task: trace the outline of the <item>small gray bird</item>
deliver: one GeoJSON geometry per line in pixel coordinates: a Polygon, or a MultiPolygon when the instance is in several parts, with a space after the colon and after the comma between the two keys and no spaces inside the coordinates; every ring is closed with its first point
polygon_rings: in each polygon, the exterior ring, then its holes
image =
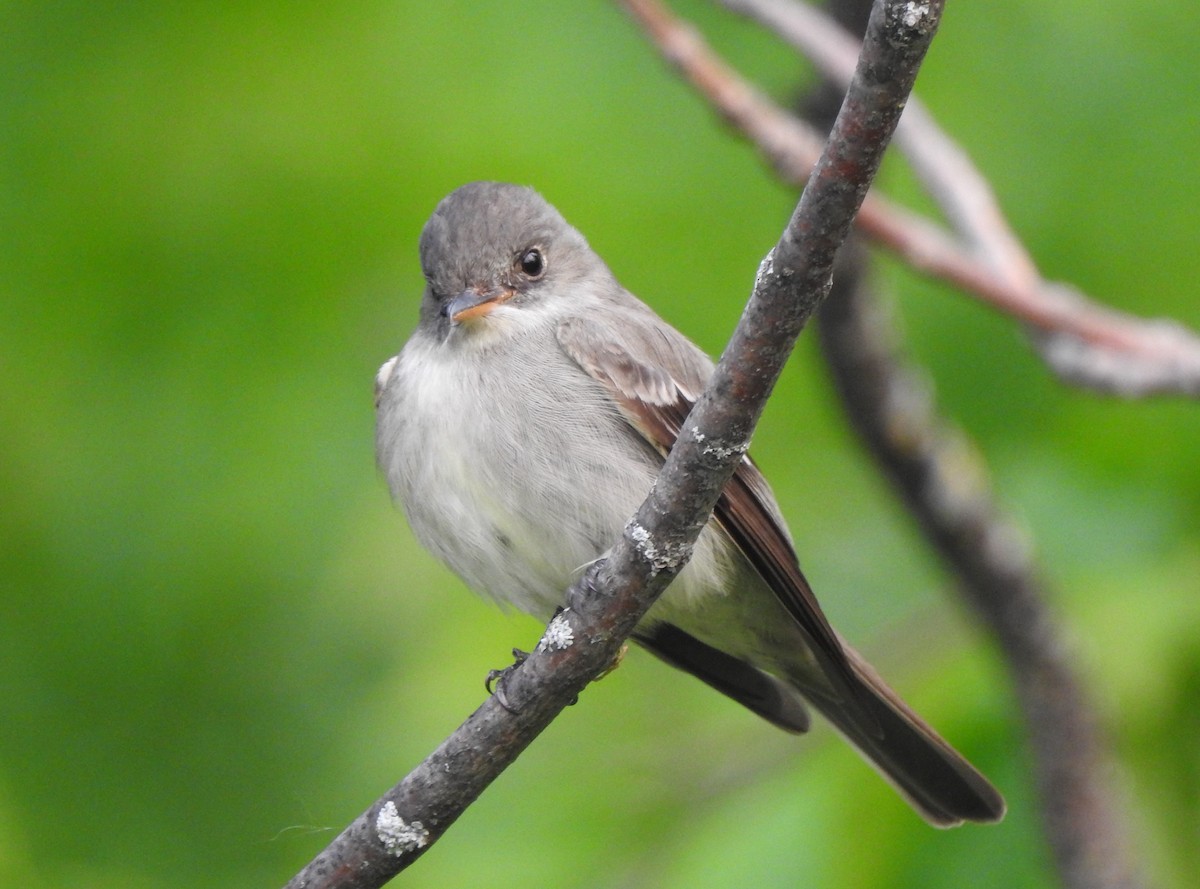
{"type": "MultiPolygon", "coordinates": [[[[535,191],[507,184],[480,182],[463,185],[440,202],[419,238],[425,285],[418,326],[399,354],[382,365],[376,380],[378,462],[420,542],[475,590],[547,621],[580,571],[607,551],[650,489],[683,421],[714,368],[708,356],[621,286],[581,234],[535,191]]],[[[809,726],[807,703],[815,707],[935,826],[997,821],[1004,815],[1005,801],[986,779],[918,717],[828,624],[801,570],[774,496],[755,464],[746,457],[726,488],[688,564],[635,630],[635,641],[785,730],[804,732],[809,726]]]]}

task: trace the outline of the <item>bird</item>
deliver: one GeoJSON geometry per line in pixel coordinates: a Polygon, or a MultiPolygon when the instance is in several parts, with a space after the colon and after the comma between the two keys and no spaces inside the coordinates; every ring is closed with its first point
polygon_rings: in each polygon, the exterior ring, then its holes
{"type": "MultiPolygon", "coordinates": [[[[477,593],[547,621],[563,605],[565,591],[586,567],[605,555],[650,490],[688,412],[714,370],[711,358],[624,287],[577,229],[534,189],[507,183],[482,181],[462,185],[440,201],[421,232],[418,249],[425,283],[416,328],[398,353],[383,364],[376,377],[376,454],[379,467],[418,541],[477,593]]],[[[769,485],[754,461],[745,455],[727,484],[687,563],[633,631],[633,641],[786,731],[804,733],[815,708],[932,826],[997,822],[1005,815],[1005,800],[989,781],[904,702],[828,622],[799,565],[791,535],[769,485]]]]}

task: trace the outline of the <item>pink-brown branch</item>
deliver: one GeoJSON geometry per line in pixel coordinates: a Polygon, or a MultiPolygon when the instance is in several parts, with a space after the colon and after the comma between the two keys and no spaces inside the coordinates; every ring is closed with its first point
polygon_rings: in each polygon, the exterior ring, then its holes
{"type": "MultiPolygon", "coordinates": [[[[857,219],[857,227],[876,243],[887,248],[919,272],[944,281],[1027,326],[1040,357],[1064,380],[1075,385],[1129,397],[1165,394],[1200,396],[1200,337],[1177,322],[1141,319],[1099,304],[1069,286],[1044,280],[1008,225],[985,180],[971,164],[965,152],[937,127],[928,112],[919,107],[902,119],[903,147],[925,185],[955,228],[950,229],[873,193],[868,196],[857,219]]],[[[755,89],[712,50],[697,31],[656,0],[625,0],[625,4],[661,52],[725,120],[756,145],[783,181],[798,186],[806,180],[823,144],[819,133],[755,89]]],[[[727,0],[728,5],[755,16],[834,76],[843,79],[850,47],[858,42],[814,11],[776,0],[727,0]]]]}

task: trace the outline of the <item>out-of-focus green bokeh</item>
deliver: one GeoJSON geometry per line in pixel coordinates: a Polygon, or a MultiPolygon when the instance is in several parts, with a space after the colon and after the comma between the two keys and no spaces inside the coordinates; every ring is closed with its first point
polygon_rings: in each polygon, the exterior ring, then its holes
{"type": "MultiPolygon", "coordinates": [[[[665,67],[622,14],[608,3],[21,3],[0,5],[0,885],[16,887],[214,887],[278,885],[442,739],[483,698],[482,676],[537,639],[539,625],[478,600],[416,546],[373,467],[371,377],[412,329],[421,282],[414,243],[440,196],[476,177],[534,184],[584,231],[624,282],[710,351],[718,352],[794,199],[665,67]]],[[[933,832],[824,727],[801,740],[784,735],[638,651],[573,706],[403,879],[406,886],[736,886],[1045,887],[1053,884],[1006,670],[848,433],[806,335],[755,439],[826,609],[918,708],[1004,788],[1011,812],[1002,826],[933,832]]],[[[946,410],[976,435],[1005,501],[1034,538],[1120,768],[1117,774],[1140,853],[1162,887],[1185,887],[1200,869],[1200,428],[1195,405],[1170,398],[1130,404],[1065,389],[1048,377],[1012,324],[957,294],[884,265],[914,351],[929,367],[946,410]]],[[[975,157],[1045,271],[1139,316],[1172,316],[1200,328],[1199,18],[1185,2],[952,4],[918,86],[932,109],[975,157]]],[[[678,4],[774,96],[796,96],[809,76],[787,51],[746,23],[694,2],[678,4]]],[[[912,189],[895,163],[886,178],[901,197],[912,189]]]]}

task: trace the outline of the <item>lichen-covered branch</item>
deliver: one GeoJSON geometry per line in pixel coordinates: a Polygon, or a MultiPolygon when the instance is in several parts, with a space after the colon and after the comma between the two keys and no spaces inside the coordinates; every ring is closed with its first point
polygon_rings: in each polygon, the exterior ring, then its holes
{"type": "Polygon", "coordinates": [[[828,291],[834,258],[870,185],[941,15],[941,0],[919,3],[879,0],[872,16],[859,67],[824,154],[778,244],[763,262],[747,309],[709,384],[690,415],[652,491],[604,562],[597,563],[567,594],[567,609],[557,616],[536,650],[505,677],[503,704],[494,695],[402,781],[364,812],[288,885],[290,889],[377,888],[417,859],[588,683],[609,665],[636,624],[686,562],[691,548],[743,452],[767,398],[805,322],[828,291]]]}

